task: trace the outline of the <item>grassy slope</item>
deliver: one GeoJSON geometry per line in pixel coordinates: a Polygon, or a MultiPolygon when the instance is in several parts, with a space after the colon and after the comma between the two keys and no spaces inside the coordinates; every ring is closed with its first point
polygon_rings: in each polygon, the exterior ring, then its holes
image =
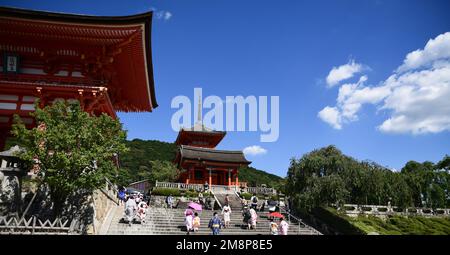
{"type": "Polygon", "coordinates": [[[335,210],[329,208],[328,211],[332,212],[339,217],[346,220],[351,224],[363,232],[367,234],[372,232],[376,232],[383,235],[450,235],[450,218],[439,218],[411,217],[394,216],[384,220],[383,219],[371,216],[367,217],[365,216],[361,216],[354,218],[346,216],[341,214],[337,214],[335,210]]]}
{"type": "MultiPolygon", "coordinates": [[[[175,157],[177,148],[175,144],[153,140],[146,141],[138,139],[135,139],[131,141],[127,141],[127,145],[131,150],[127,153],[123,154],[120,159],[123,168],[127,169],[131,175],[129,176],[136,176],[139,169],[144,170],[150,168],[150,161],[155,160],[173,161],[175,157]]],[[[281,177],[250,167],[241,170],[239,176],[240,181],[248,182],[253,185],[265,184],[271,186],[277,186],[284,180],[281,177]]]]}

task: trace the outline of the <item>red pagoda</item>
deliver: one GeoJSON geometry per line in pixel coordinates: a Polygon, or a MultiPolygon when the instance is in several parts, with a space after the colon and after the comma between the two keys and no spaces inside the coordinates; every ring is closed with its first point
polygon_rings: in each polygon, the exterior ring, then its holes
{"type": "Polygon", "coordinates": [[[3,148],[12,124],[12,116],[17,113],[29,127],[35,126],[34,120],[28,114],[34,110],[34,101],[39,98],[41,107],[59,99],[78,100],[85,111],[96,115],[106,113],[116,119],[116,111],[133,112],[152,111],[157,105],[154,88],[151,48],[151,32],[152,12],[130,16],[104,17],[54,13],[0,7],[0,148],[3,148]]]}
{"type": "Polygon", "coordinates": [[[180,181],[187,184],[203,184],[206,182],[211,185],[239,186],[238,171],[240,167],[249,165],[251,162],[246,159],[242,151],[217,150],[215,148],[227,133],[223,131],[215,131],[204,126],[201,121],[201,103],[199,99],[199,108],[198,121],[192,128],[182,128],[179,132],[175,144],[178,145],[178,151],[175,160],[177,167],[181,170],[180,181]]]}

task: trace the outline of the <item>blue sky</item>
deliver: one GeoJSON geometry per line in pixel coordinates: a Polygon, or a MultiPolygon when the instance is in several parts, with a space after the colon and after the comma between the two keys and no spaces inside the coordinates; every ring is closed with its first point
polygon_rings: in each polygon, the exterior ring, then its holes
{"type": "Polygon", "coordinates": [[[160,106],[153,113],[138,113],[118,114],[128,131],[129,138],[154,139],[173,142],[177,134],[170,126],[171,115],[177,110],[169,108],[172,98],[178,95],[185,95],[193,99],[194,87],[203,87],[203,95],[234,96],[280,96],[280,137],[276,143],[260,143],[258,132],[229,132],[220,145],[219,149],[242,149],[248,146],[256,145],[266,149],[267,153],[248,157],[254,167],[285,177],[290,157],[298,157],[316,148],[334,144],[346,154],[361,160],[369,159],[391,168],[400,169],[408,160],[435,161],[450,153],[449,110],[448,103],[440,98],[426,101],[418,91],[399,95],[405,87],[421,88],[421,83],[399,84],[406,76],[423,71],[432,71],[425,84],[435,77],[444,77],[434,83],[441,95],[447,95],[449,84],[444,68],[441,76],[433,73],[439,67],[448,67],[448,58],[436,57],[435,48],[445,53],[449,38],[443,36],[431,43],[429,49],[425,49],[428,41],[450,31],[450,1],[410,0],[406,1],[368,0],[316,1],[200,1],[167,1],[102,1],[2,1],[0,5],[72,13],[98,15],[126,15],[144,12],[153,8],[162,15],[154,20],[152,34],[153,61],[157,98],[160,106]],[[330,87],[326,79],[332,69],[353,63],[361,67],[359,71],[347,73],[350,77],[330,87]],[[349,99],[337,101],[344,83],[351,89],[349,99]],[[414,105],[424,109],[438,109],[437,113],[411,110],[414,105]],[[419,60],[407,54],[422,48],[419,60]],[[332,109],[321,119],[318,113],[328,106],[332,109]],[[355,106],[355,100],[359,105],[358,110],[348,113],[348,106],[355,106]],[[362,76],[368,77],[365,83],[355,84],[362,76]],[[397,71],[405,63],[408,67],[405,71],[397,71]],[[386,79],[393,75],[397,85],[386,79]],[[386,125],[389,118],[395,125],[386,125]],[[395,101],[402,97],[407,101],[395,101]],[[385,122],[384,129],[378,128],[385,122]]]}

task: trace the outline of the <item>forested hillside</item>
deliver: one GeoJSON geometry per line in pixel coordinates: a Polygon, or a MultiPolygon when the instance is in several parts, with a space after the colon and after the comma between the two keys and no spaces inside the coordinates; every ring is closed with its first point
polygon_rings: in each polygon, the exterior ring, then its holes
{"type": "MultiPolygon", "coordinates": [[[[127,146],[130,150],[122,155],[120,156],[121,167],[123,170],[121,174],[121,181],[125,184],[144,179],[159,180],[174,181],[176,178],[176,170],[171,163],[175,158],[177,147],[174,143],[163,142],[154,140],[147,141],[138,139],[135,139],[131,141],[127,141],[127,146]]],[[[239,177],[240,181],[247,182],[252,186],[264,184],[273,187],[278,187],[282,183],[283,178],[251,167],[240,169],[239,177]]]]}

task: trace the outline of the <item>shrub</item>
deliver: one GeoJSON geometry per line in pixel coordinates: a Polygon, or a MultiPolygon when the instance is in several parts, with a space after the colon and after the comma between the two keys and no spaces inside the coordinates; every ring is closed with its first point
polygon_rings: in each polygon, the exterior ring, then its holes
{"type": "Polygon", "coordinates": [[[252,194],[244,192],[245,193],[241,193],[240,195],[242,199],[243,198],[247,200],[250,200],[252,196],[252,194]]]}
{"type": "Polygon", "coordinates": [[[154,190],[153,188],[152,195],[169,196],[167,195],[177,196],[181,196],[181,194],[180,190],[172,188],[155,188],[154,190]]]}
{"type": "Polygon", "coordinates": [[[199,193],[195,191],[191,190],[187,190],[189,191],[186,191],[185,195],[188,197],[193,197],[191,198],[195,197],[199,197],[198,196],[199,193]]]}
{"type": "Polygon", "coordinates": [[[362,210],[368,212],[372,211],[372,207],[362,207],[362,210]]]}

